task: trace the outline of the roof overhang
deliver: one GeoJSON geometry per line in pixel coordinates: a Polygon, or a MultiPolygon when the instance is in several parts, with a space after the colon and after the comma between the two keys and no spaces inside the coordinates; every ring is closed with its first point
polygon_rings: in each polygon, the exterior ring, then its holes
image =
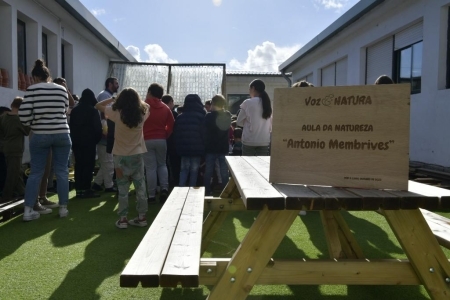
{"type": "Polygon", "coordinates": [[[72,16],[80,23],[108,48],[112,51],[121,59],[128,62],[137,62],[136,60],[116,38],[104,27],[102,23],[97,20],[92,14],[80,1],[76,0],[55,0],[58,4],[72,16]]]}
{"type": "Polygon", "coordinates": [[[312,40],[309,42],[279,66],[279,71],[283,73],[286,72],[290,72],[289,68],[308,54],[335,36],[340,32],[363,16],[375,7],[386,0],[361,0],[350,9],[333,23],[324,30],[312,40]]]}

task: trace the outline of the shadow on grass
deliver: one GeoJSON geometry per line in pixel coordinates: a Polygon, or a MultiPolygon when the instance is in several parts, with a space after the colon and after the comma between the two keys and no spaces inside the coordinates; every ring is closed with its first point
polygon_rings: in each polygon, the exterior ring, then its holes
{"type": "MultiPolygon", "coordinates": [[[[61,219],[57,217],[57,209],[50,215],[46,215],[33,222],[23,223],[20,217],[0,227],[0,233],[4,236],[10,236],[9,241],[0,247],[0,259],[12,254],[23,244],[32,240],[48,234],[54,247],[62,249],[63,255],[67,255],[67,259],[60,259],[65,264],[61,269],[68,268],[59,286],[54,289],[52,294],[44,297],[50,299],[99,299],[107,296],[99,294],[98,289],[106,279],[119,275],[123,269],[147,231],[148,227],[142,228],[136,227],[120,230],[115,227],[115,222],[118,218],[116,210],[117,200],[114,194],[103,194],[101,198],[87,199],[70,199],[69,206],[69,217],[61,219]],[[84,251],[84,259],[70,270],[68,264],[78,260],[80,251],[84,251]],[[76,248],[78,243],[82,250],[76,248]],[[69,259],[73,256],[74,260],[69,259]]],[[[161,207],[161,205],[154,205],[149,207],[148,219],[153,220],[161,207]]],[[[129,198],[130,208],[129,216],[134,218],[137,214],[134,208],[135,203],[135,196],[129,198]]],[[[48,253],[40,253],[38,248],[32,259],[35,263],[35,257],[48,256],[48,253]]],[[[52,272],[51,269],[44,272],[52,272]]]]}
{"type": "MultiPolygon", "coordinates": [[[[342,286],[338,287],[342,295],[327,295],[327,290],[336,290],[338,286],[298,285],[288,285],[292,295],[251,295],[246,299],[272,299],[276,300],[281,299],[378,299],[430,299],[422,293],[424,289],[418,286],[342,286]]],[[[311,248],[319,259],[329,259],[328,248],[324,236],[324,231],[319,212],[309,212],[300,218],[308,233],[309,241],[293,241],[288,235],[282,240],[279,247],[274,254],[274,258],[294,259],[311,257],[311,248]],[[308,243],[313,245],[307,250],[302,247],[308,243]]],[[[354,233],[365,255],[371,258],[394,258],[393,254],[402,254],[403,250],[390,239],[388,233],[381,227],[369,221],[347,212],[342,212],[343,216],[354,233]]],[[[234,252],[257,216],[257,212],[234,212],[229,214],[221,228],[207,250],[211,257],[230,257],[234,252]],[[235,225],[237,221],[245,229],[240,231],[235,225]]],[[[186,295],[178,290],[165,289],[160,298],[166,300],[175,299],[186,295]]],[[[202,299],[202,291],[192,291],[190,295],[197,293],[198,299],[202,299]]]]}

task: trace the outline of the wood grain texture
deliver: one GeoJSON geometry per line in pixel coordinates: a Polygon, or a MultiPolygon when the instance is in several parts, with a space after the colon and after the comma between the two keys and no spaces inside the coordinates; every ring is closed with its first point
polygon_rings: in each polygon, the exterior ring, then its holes
{"type": "Polygon", "coordinates": [[[434,235],[437,239],[439,244],[450,250],[450,219],[444,217],[424,209],[420,209],[426,221],[434,235]]]}
{"type": "Polygon", "coordinates": [[[450,264],[432,233],[419,209],[413,209],[411,210],[383,210],[385,217],[401,245],[411,263],[416,273],[432,299],[449,299],[450,293],[450,288],[444,279],[450,277],[450,264]]]}
{"type": "MultiPolygon", "coordinates": [[[[287,284],[288,285],[321,285],[326,284],[335,285],[421,285],[420,281],[408,260],[392,259],[381,259],[371,260],[359,259],[313,260],[308,259],[298,260],[289,260],[275,259],[271,265],[266,266],[261,275],[257,280],[256,284],[267,285],[287,284]]],[[[205,258],[201,260],[201,271],[200,284],[205,285],[217,285],[221,274],[225,271],[230,259],[205,258]]]]}
{"type": "Polygon", "coordinates": [[[189,191],[189,187],[175,187],[151,225],[144,237],[120,276],[120,287],[137,287],[140,281],[143,287],[158,287],[160,273],[164,264],[174,234],[189,191]]]}
{"type": "Polygon", "coordinates": [[[272,210],[281,210],[285,208],[285,199],[261,174],[258,170],[248,163],[243,157],[235,156],[227,156],[226,159],[231,173],[237,186],[242,199],[248,211],[249,210],[261,210],[265,205],[272,210]]]}
{"type": "Polygon", "coordinates": [[[184,287],[198,287],[199,283],[199,270],[201,249],[203,218],[203,214],[205,191],[204,187],[191,187],[187,196],[170,248],[168,252],[160,278],[160,286],[165,287],[176,287],[179,283],[184,287]]]}
{"type": "Polygon", "coordinates": [[[407,190],[409,158],[410,86],[405,84],[394,85],[329,87],[319,87],[304,89],[281,88],[275,89],[271,155],[270,182],[312,185],[328,185],[338,187],[350,187],[407,190]]]}

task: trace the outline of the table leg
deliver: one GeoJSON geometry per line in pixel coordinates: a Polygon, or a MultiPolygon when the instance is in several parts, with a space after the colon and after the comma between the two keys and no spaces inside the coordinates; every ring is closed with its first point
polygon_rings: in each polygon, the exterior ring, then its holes
{"type": "Polygon", "coordinates": [[[354,236],[343,217],[340,211],[321,211],[320,213],[322,221],[324,228],[325,234],[330,256],[330,258],[346,258],[350,259],[361,258],[365,258],[363,252],[361,248],[357,242],[354,236]]]}
{"type": "Polygon", "coordinates": [[[410,210],[385,210],[383,212],[390,226],[400,243],[416,273],[432,299],[450,299],[450,290],[449,283],[445,282],[450,279],[450,264],[431,231],[419,209],[414,209],[410,210]]]}
{"type": "Polygon", "coordinates": [[[208,298],[209,300],[220,299],[232,299],[234,300],[245,299],[267,265],[270,259],[296,218],[299,212],[298,210],[268,210],[266,206],[259,214],[240,245],[231,259],[226,269],[212,290],[208,298]]]}

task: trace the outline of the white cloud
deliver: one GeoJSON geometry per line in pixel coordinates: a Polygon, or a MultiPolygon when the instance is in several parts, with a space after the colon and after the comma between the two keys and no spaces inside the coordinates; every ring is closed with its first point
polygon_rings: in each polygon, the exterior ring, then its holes
{"type": "Polygon", "coordinates": [[[216,6],[220,6],[222,2],[222,0],[212,0],[213,4],[216,6]]]}
{"type": "Polygon", "coordinates": [[[140,49],[138,47],[131,45],[129,46],[127,46],[126,49],[137,61],[141,61],[140,53],[140,49]]]}
{"type": "Polygon", "coordinates": [[[96,17],[101,15],[106,14],[106,10],[104,9],[92,9],[91,12],[95,17],[96,15],[96,17]]]}
{"type": "Polygon", "coordinates": [[[166,53],[165,52],[161,46],[157,44],[149,44],[144,47],[144,51],[147,55],[147,58],[141,58],[140,48],[133,45],[131,45],[126,47],[127,51],[129,51],[132,56],[138,61],[142,62],[163,63],[178,63],[178,61],[174,59],[169,58],[168,54],[166,53]]]}
{"type": "Polygon", "coordinates": [[[314,0],[317,4],[325,8],[326,9],[335,9],[338,11],[342,8],[347,4],[348,0],[314,0]]]}
{"type": "Polygon", "coordinates": [[[253,50],[248,50],[248,54],[247,58],[245,62],[240,62],[236,59],[232,59],[229,63],[228,69],[233,70],[258,71],[257,72],[278,72],[278,66],[298,50],[300,49],[300,45],[296,45],[288,47],[280,47],[276,46],[273,42],[265,41],[261,45],[257,45],[253,50]]]}

